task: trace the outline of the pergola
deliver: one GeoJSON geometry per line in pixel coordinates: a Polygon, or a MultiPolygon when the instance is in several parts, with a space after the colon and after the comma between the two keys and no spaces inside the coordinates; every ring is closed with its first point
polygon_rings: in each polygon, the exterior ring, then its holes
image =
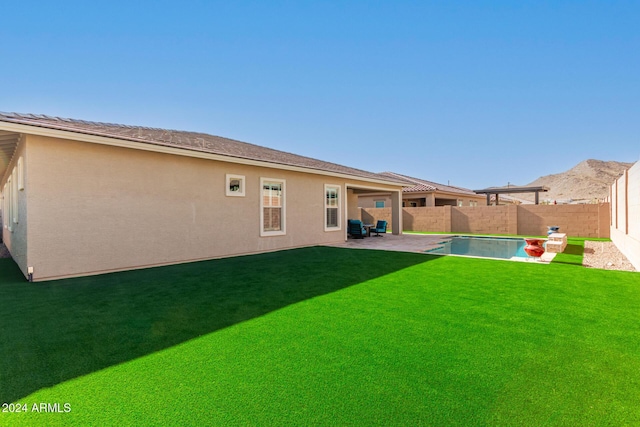
{"type": "Polygon", "coordinates": [[[499,199],[499,194],[522,193],[535,193],[535,205],[539,204],[539,193],[549,191],[549,188],[545,186],[530,187],[516,186],[512,186],[508,187],[493,187],[485,189],[479,190],[473,190],[477,194],[486,194],[487,206],[490,206],[491,195],[496,195],[496,205],[498,205],[499,199]]]}

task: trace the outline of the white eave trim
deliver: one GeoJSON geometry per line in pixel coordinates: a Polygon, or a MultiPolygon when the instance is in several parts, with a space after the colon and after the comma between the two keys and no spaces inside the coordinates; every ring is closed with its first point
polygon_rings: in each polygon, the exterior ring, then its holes
{"type": "Polygon", "coordinates": [[[390,185],[406,185],[398,182],[379,180],[360,176],[291,165],[248,159],[174,147],[148,142],[139,142],[78,132],[47,128],[36,125],[29,125],[3,121],[0,120],[0,129],[10,131],[41,136],[65,139],[120,147],[189,157],[199,158],[224,162],[299,172],[336,177],[347,179],[356,179],[368,182],[390,185]]]}

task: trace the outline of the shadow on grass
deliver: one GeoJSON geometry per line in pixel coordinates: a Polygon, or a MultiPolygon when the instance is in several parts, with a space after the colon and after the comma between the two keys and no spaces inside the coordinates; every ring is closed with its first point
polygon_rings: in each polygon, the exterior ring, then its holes
{"type": "Polygon", "coordinates": [[[582,266],[583,262],[584,250],[584,240],[574,240],[570,239],[565,249],[562,253],[558,253],[554,258],[552,262],[554,263],[563,264],[577,265],[582,266]]]}
{"type": "Polygon", "coordinates": [[[0,260],[0,311],[2,318],[0,333],[0,402],[14,402],[38,390],[167,348],[197,337],[262,315],[300,301],[336,291],[417,264],[436,259],[428,255],[318,247],[232,258],[33,284],[27,282],[11,259],[0,260]]]}

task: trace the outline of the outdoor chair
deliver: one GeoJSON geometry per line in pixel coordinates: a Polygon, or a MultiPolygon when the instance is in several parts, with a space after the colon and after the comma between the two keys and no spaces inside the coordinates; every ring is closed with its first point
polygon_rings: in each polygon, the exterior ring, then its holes
{"type": "Polygon", "coordinates": [[[376,233],[376,237],[381,237],[379,233],[386,233],[387,225],[387,221],[383,220],[378,220],[375,228],[371,228],[371,232],[375,232],[376,233]]]}
{"type": "Polygon", "coordinates": [[[359,220],[348,220],[348,233],[354,238],[362,238],[366,237],[367,233],[366,228],[361,224],[363,223],[359,220]]]}

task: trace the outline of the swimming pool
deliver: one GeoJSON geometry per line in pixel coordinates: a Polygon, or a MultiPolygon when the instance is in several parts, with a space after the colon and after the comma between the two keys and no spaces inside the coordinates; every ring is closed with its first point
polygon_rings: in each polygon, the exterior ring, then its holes
{"type": "Polygon", "coordinates": [[[428,253],[442,255],[458,255],[489,258],[508,259],[525,259],[530,258],[524,250],[526,243],[522,238],[481,237],[481,236],[454,236],[440,242],[440,246],[436,248],[425,251],[428,253]]]}

